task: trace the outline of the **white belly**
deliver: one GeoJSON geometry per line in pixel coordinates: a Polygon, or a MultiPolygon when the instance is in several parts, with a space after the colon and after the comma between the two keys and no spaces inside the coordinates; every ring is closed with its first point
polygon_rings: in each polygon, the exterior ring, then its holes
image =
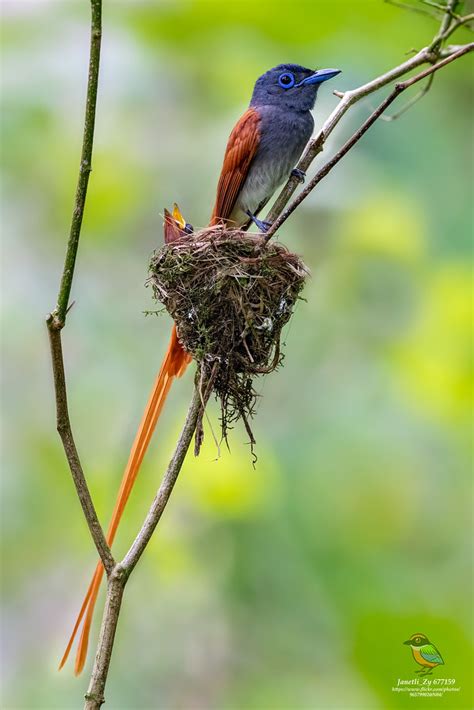
{"type": "Polygon", "coordinates": [[[255,215],[261,206],[265,205],[279,186],[289,177],[293,164],[272,161],[272,164],[260,164],[251,169],[237,199],[231,218],[239,226],[247,222],[249,218],[247,212],[255,215]]]}

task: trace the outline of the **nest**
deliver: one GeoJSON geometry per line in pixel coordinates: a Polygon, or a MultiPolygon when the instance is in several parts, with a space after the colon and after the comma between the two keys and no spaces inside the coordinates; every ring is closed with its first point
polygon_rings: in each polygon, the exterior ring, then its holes
{"type": "Polygon", "coordinates": [[[150,280],[155,298],[163,304],[176,323],[179,338],[184,348],[198,362],[201,381],[207,399],[212,389],[220,401],[222,433],[226,441],[229,425],[242,417],[253,446],[254,440],[249,421],[254,412],[257,396],[254,384],[255,377],[272,372],[282,361],[280,342],[282,329],[289,320],[309,272],[301,259],[280,244],[271,242],[263,246],[260,236],[214,226],[165,245],[153,255],[150,266],[150,280]]]}

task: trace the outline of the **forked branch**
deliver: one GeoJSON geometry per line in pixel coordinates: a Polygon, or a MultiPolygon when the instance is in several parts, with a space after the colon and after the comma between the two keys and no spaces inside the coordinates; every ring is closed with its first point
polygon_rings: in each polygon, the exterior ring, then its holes
{"type": "Polygon", "coordinates": [[[98,710],[105,699],[104,693],[123,593],[126,582],[139,560],[149,542],[167,504],[181,469],[194,434],[203,404],[198,386],[195,386],[193,396],[182,431],[180,435],[174,452],[156,495],[143,524],[132,545],[122,561],[117,565],[108,581],[106,601],[94,665],[86,698],[84,710],[98,710]]]}
{"type": "MultiPolygon", "coordinates": [[[[457,29],[472,20],[471,15],[454,19],[452,15],[458,4],[458,0],[449,0],[444,9],[444,15],[438,32],[430,44],[396,67],[357,88],[343,92],[336,91],[332,92],[340,98],[340,102],[326,120],[320,130],[309,143],[297,166],[297,170],[306,173],[314,160],[323,149],[328,138],[349,109],[362,99],[374,93],[412,71],[425,64],[435,64],[441,57],[446,58],[456,53],[461,47],[446,48],[441,53],[441,44],[457,29]]],[[[293,174],[286,183],[264,220],[273,226],[269,230],[272,236],[283,222],[275,226],[278,219],[284,212],[286,205],[300,185],[300,179],[293,174]]]]}
{"type": "Polygon", "coordinates": [[[363,124],[348,140],[333,157],[321,168],[289,206],[277,218],[263,238],[264,243],[268,241],[302,202],[322,180],[352,148],[401,93],[423,79],[431,75],[448,64],[474,50],[474,42],[457,49],[447,57],[413,77],[403,82],[397,83],[394,89],[374,111],[363,124]]]}
{"type": "Polygon", "coordinates": [[[110,574],[115,565],[113,557],[96,514],[74,440],[68,411],[67,392],[61,337],[61,331],[66,321],[77,253],[91,168],[101,45],[101,0],[91,0],[91,29],[89,67],[83,140],[78,180],[66,254],[56,307],[47,318],[47,325],[49,333],[53,375],[56,399],[57,428],[62,440],[66,456],[81,505],[92,537],[107,574],[110,574]]]}
{"type": "MultiPolygon", "coordinates": [[[[84,133],[80,167],[66,255],[56,307],[48,317],[47,322],[50,337],[53,373],[56,397],[57,425],[81,505],[94,542],[108,576],[107,596],[94,665],[85,704],[86,710],[98,710],[103,702],[107,677],[125,584],[147,546],[168,502],[202,412],[203,403],[200,388],[196,385],[183,429],[154,501],[138,534],[122,562],[116,563],[106,541],[91,498],[74,441],[68,412],[66,383],[61,340],[61,331],[66,321],[91,167],[99,69],[101,37],[101,0],[91,0],[91,39],[84,133]]],[[[426,63],[431,66],[405,81],[396,84],[395,88],[337,153],[316,174],[289,207],[284,209],[300,183],[297,178],[291,178],[281,192],[267,218],[273,225],[262,241],[268,241],[285,221],[321,180],[325,177],[403,91],[474,49],[474,43],[442,49],[443,44],[457,28],[469,23],[474,17],[470,15],[463,17],[456,14],[458,0],[449,0],[445,5],[425,0],[424,4],[443,10],[444,14],[438,33],[429,45],[398,66],[356,89],[336,94],[342,100],[325,122],[321,130],[309,144],[297,167],[305,173],[314,159],[323,148],[325,141],[348,110],[359,100],[392,83],[426,63]]]]}

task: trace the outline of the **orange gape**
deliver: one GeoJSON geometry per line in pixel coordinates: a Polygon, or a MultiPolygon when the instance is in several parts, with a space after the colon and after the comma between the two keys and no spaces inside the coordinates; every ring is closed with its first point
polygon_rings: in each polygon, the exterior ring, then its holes
{"type": "MultiPolygon", "coordinates": [[[[128,463],[124,473],[106,538],[110,547],[113,543],[118,526],[131,491],[139,471],[142,461],[174,378],[182,375],[185,371],[192,358],[185,351],[178,340],[176,326],[173,326],[170,342],[162,365],[156,380],[130,453],[128,463]]],[[[72,645],[83,617],[85,617],[76,657],[75,668],[76,676],[82,671],[86,658],[90,628],[94,609],[104,571],[103,564],[99,561],[77,619],[70,639],[59,667],[61,669],[68,657],[72,645]]]]}

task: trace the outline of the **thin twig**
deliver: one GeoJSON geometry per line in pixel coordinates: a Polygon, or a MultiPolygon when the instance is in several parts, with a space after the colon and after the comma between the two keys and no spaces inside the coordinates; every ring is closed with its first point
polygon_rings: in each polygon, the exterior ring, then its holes
{"type": "Polygon", "coordinates": [[[56,309],[47,317],[47,325],[49,333],[56,402],[57,428],[60,435],[76,489],[90,532],[108,576],[116,565],[98,519],[90,494],[75,444],[69,417],[67,394],[61,336],[61,330],[65,325],[77,251],[86,196],[92,155],[101,40],[101,0],[91,0],[91,37],[85,120],[80,168],[67,250],[56,309]]]}
{"type": "MultiPolygon", "coordinates": [[[[206,400],[202,401],[199,388],[195,387],[192,399],[182,431],[173,455],[156,496],[141,528],[130,548],[120,564],[129,577],[144,551],[159,521],[170,496],[180,471],[195,430],[201,408],[206,405],[206,400]]],[[[211,391],[207,390],[204,395],[209,396],[211,391]]]]}
{"type": "MultiPolygon", "coordinates": [[[[91,47],[83,148],[74,209],[64,269],[56,308],[48,318],[56,395],[58,427],[84,513],[103,564],[108,572],[107,597],[95,660],[85,704],[85,710],[98,710],[104,701],[104,693],[124,589],[126,582],[147,546],[168,502],[198,423],[203,402],[199,388],[195,387],[193,396],[181,434],[155,499],[137,536],[121,563],[116,564],[108,547],[94,509],[74,443],[67,408],[67,398],[61,342],[61,330],[65,323],[73,276],[91,164],[100,51],[101,25],[101,0],[91,0],[92,16],[91,47]]],[[[266,238],[268,239],[318,183],[353,146],[399,94],[410,86],[473,49],[474,45],[452,48],[444,60],[439,61],[441,44],[461,20],[452,17],[457,5],[457,0],[449,0],[445,17],[439,33],[431,45],[392,70],[355,90],[339,94],[341,102],[325,123],[321,131],[310,144],[298,167],[305,171],[322,148],[327,137],[350,107],[359,100],[424,64],[429,63],[434,65],[408,80],[396,85],[393,91],[335,156],[311,181],[299,196],[273,225],[266,238]]],[[[295,178],[288,182],[271,213],[273,222],[284,208],[299,183],[295,178]]]]}
{"type": "Polygon", "coordinates": [[[439,20],[439,16],[435,12],[406,3],[402,2],[398,0],[384,0],[385,3],[392,5],[396,7],[429,17],[435,20],[439,20]]]}
{"type": "Polygon", "coordinates": [[[167,504],[181,469],[195,430],[202,404],[201,395],[196,385],[183,428],[179,438],[174,452],[155,498],[141,528],[132,545],[122,561],[117,565],[109,579],[107,591],[107,599],[104,611],[96,656],[84,707],[84,710],[98,710],[104,701],[104,693],[119,615],[123,589],[129,576],[135,567],[149,542],[167,504]]]}
{"type": "MultiPolygon", "coordinates": [[[[436,55],[429,52],[428,48],[424,48],[406,61],[382,75],[359,87],[345,92],[334,91],[335,95],[342,99],[326,120],[319,132],[309,143],[296,168],[305,173],[315,158],[322,150],[327,139],[348,110],[352,106],[363,98],[375,92],[413,70],[430,61],[435,61],[436,55]]],[[[273,224],[300,184],[299,177],[291,176],[285,185],[265,219],[267,223],[273,224]]]]}
{"type": "Polygon", "coordinates": [[[106,600],[103,615],[93,670],[88,690],[85,695],[84,710],[98,710],[105,701],[104,693],[120,611],[125,586],[127,578],[120,566],[118,564],[108,579],[106,600]]]}
{"type": "MultiPolygon", "coordinates": [[[[448,0],[446,4],[445,13],[443,17],[439,31],[437,35],[433,40],[429,47],[429,49],[437,53],[443,41],[447,38],[447,34],[452,23],[454,14],[460,0],[448,0]]],[[[455,30],[457,26],[457,22],[453,23],[453,27],[455,30]]]]}
{"type": "Polygon", "coordinates": [[[389,115],[381,115],[380,120],[387,122],[391,122],[396,120],[399,118],[416,103],[424,97],[428,93],[431,88],[435,74],[431,74],[428,79],[424,87],[419,91],[402,106],[396,113],[389,115]]]}
{"type": "Polygon", "coordinates": [[[354,133],[330,161],[321,168],[297,197],[272,225],[268,232],[262,237],[262,243],[266,243],[275,233],[314,188],[335,166],[360,139],[382,114],[391,103],[404,91],[419,81],[435,72],[464,55],[474,50],[474,43],[469,43],[448,57],[426,69],[410,79],[397,84],[389,95],[375,110],[358,130],[354,133]]]}
{"type": "Polygon", "coordinates": [[[91,170],[97,96],[101,43],[101,18],[102,0],[91,0],[91,33],[89,66],[83,140],[78,179],[65,261],[56,309],[53,313],[54,320],[60,327],[64,326],[65,322],[79,242],[89,179],[91,170]]]}
{"type": "Polygon", "coordinates": [[[220,449],[220,445],[213,428],[211,420],[206,411],[206,405],[212,392],[218,367],[218,361],[215,361],[209,374],[206,367],[202,363],[199,379],[196,379],[196,386],[199,391],[201,399],[201,407],[198,416],[196,427],[194,455],[199,455],[204,438],[204,434],[202,422],[205,414],[217,451],[217,459],[221,457],[220,449]]]}
{"type": "Polygon", "coordinates": [[[49,328],[49,335],[55,388],[57,419],[57,429],[62,441],[78,496],[92,537],[108,576],[115,566],[115,562],[98,519],[90,494],[80,461],[73,436],[69,418],[67,396],[61,337],[61,331],[56,328],[49,328]]]}
{"type": "MultiPolygon", "coordinates": [[[[449,12],[453,12],[459,0],[449,0],[439,31],[429,46],[423,48],[408,60],[373,80],[355,89],[343,92],[337,91],[332,92],[342,100],[324,123],[318,134],[311,140],[297,165],[296,169],[305,173],[318,154],[323,150],[326,140],[348,110],[357,102],[424,64],[436,62],[439,58],[440,45],[461,25],[469,21],[470,15],[465,18],[461,18],[450,27],[452,18],[449,12]]],[[[300,179],[292,174],[282,189],[275,202],[265,218],[266,222],[273,225],[293,195],[300,185],[300,179]]],[[[453,48],[453,52],[458,48],[453,48]]]]}
{"type": "Polygon", "coordinates": [[[455,31],[461,27],[463,27],[472,31],[471,27],[464,27],[469,24],[474,22],[474,13],[464,16],[457,21],[453,22],[452,24],[439,38],[442,42],[449,38],[455,31]]]}
{"type": "Polygon", "coordinates": [[[459,15],[456,14],[452,8],[453,5],[459,3],[450,3],[443,5],[439,3],[428,0],[419,0],[422,4],[434,8],[447,16],[455,19],[459,19],[459,15]]]}

